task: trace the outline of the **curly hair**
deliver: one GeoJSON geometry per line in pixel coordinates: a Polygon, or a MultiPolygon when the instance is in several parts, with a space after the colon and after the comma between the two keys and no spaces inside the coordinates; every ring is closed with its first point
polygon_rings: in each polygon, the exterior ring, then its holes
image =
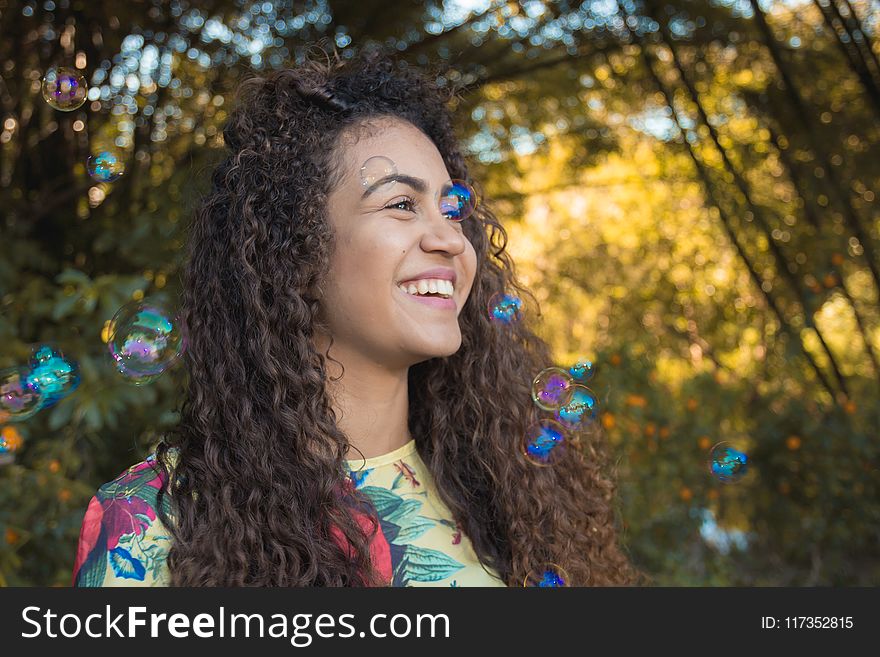
{"type": "MultiPolygon", "coordinates": [[[[413,124],[435,143],[451,177],[472,182],[453,128],[450,105],[457,92],[436,83],[436,74],[410,67],[375,48],[346,61],[333,49],[298,66],[242,81],[237,104],[222,132],[229,153],[213,172],[211,189],[201,200],[190,227],[182,306],[190,343],[183,359],[188,375],[180,422],[157,447],[156,458],[165,476],[158,507],[166,494],[173,503],[173,521],[163,518],[174,538],[167,561],[173,586],[366,586],[380,584],[370,561],[370,538],[379,524],[371,513],[366,524],[353,511],[370,509],[368,499],[346,483],[349,439],[338,427],[325,387],[327,358],[311,342],[316,326],[323,326],[319,302],[335,240],[327,215],[327,198],[340,178],[341,136],[364,128],[371,119],[391,117],[413,124]],[[333,538],[340,533],[349,542],[346,550],[333,538]],[[167,451],[178,450],[173,468],[167,451]]],[[[530,394],[531,380],[550,363],[549,347],[523,321],[502,327],[491,321],[486,310],[490,297],[500,291],[533,297],[516,279],[504,229],[483,200],[463,227],[478,256],[475,283],[459,317],[463,343],[455,355],[424,361],[409,368],[409,429],[445,503],[470,539],[482,565],[493,568],[508,585],[521,586],[526,576],[552,562],[562,567],[574,585],[629,585],[641,577],[617,544],[613,475],[606,474],[607,450],[595,431],[554,467],[535,467],[522,453],[521,436],[538,418],[530,394]]]]}

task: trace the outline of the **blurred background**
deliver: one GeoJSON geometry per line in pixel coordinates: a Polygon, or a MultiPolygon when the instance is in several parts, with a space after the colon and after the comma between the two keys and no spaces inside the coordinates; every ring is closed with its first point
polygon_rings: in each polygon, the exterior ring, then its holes
{"type": "Polygon", "coordinates": [[[115,372],[107,352],[111,319],[122,306],[158,294],[177,299],[188,218],[223,152],[222,131],[239,80],[259,72],[297,65],[311,42],[328,38],[346,58],[370,43],[381,43],[413,65],[444,64],[438,83],[459,89],[453,108],[475,180],[507,229],[518,272],[540,300],[540,330],[560,364],[590,357],[596,372],[589,385],[602,401],[601,421],[618,469],[622,541],[635,563],[664,586],[880,585],[880,388],[880,213],[875,195],[880,177],[880,4],[876,0],[530,1],[465,0],[444,2],[315,1],[179,0],[1,0],[0,22],[0,369],[25,366],[43,344],[77,364],[76,381],[29,417],[0,414],[0,585],[68,585],[85,505],[97,487],[144,457],[177,418],[185,374],[176,366],[148,385],[133,385],[115,372]],[[748,468],[733,477],[712,476],[708,454],[721,441],[748,456],[748,468]],[[61,66],[87,84],[50,104],[43,94],[61,66]]]}

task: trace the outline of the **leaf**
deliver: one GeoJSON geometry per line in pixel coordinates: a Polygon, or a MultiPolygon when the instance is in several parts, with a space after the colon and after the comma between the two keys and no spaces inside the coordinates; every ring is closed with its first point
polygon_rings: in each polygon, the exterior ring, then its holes
{"type": "Polygon", "coordinates": [[[426,582],[431,581],[438,581],[446,578],[465,567],[459,562],[440,551],[409,545],[404,549],[402,558],[395,569],[394,578],[394,584],[399,586],[398,580],[405,582],[410,581],[426,582]]]}
{"type": "Polygon", "coordinates": [[[49,415],[48,422],[49,429],[55,431],[66,425],[70,420],[74,407],[73,399],[69,397],[61,401],[54,407],[49,415]]]}
{"type": "Polygon", "coordinates": [[[387,517],[398,507],[403,503],[403,499],[391,491],[381,487],[373,486],[366,486],[359,489],[370,498],[377,511],[380,516],[387,517]]]}
{"type": "Polygon", "coordinates": [[[109,555],[109,561],[114,572],[118,577],[143,581],[146,571],[144,565],[137,559],[133,557],[129,551],[123,548],[117,547],[110,551],[109,555]]]}
{"type": "Polygon", "coordinates": [[[415,518],[400,529],[395,539],[387,539],[402,544],[411,543],[430,529],[436,525],[432,520],[420,516],[415,518]]]}
{"type": "Polygon", "coordinates": [[[409,524],[411,518],[417,514],[423,504],[422,501],[414,499],[406,499],[392,511],[385,516],[386,520],[397,523],[403,527],[409,524]]]}

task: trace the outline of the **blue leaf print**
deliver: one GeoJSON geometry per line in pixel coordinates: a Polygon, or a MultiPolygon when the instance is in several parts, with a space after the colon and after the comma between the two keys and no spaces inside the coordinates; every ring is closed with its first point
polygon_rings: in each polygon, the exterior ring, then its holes
{"type": "Polygon", "coordinates": [[[403,502],[402,498],[387,489],[375,486],[366,486],[360,490],[369,497],[375,507],[378,514],[383,517],[387,516],[395,510],[403,502]]]}
{"type": "Polygon", "coordinates": [[[143,581],[146,571],[144,565],[138,560],[133,557],[129,551],[120,547],[112,549],[108,554],[108,559],[115,574],[119,577],[143,581]]]}
{"type": "Polygon", "coordinates": [[[392,511],[385,516],[386,520],[393,522],[403,527],[409,524],[414,518],[423,504],[422,500],[406,499],[392,511]]]}
{"type": "Polygon", "coordinates": [[[404,549],[402,558],[395,568],[393,586],[405,586],[410,581],[427,582],[438,581],[446,578],[465,567],[459,562],[440,551],[409,545],[404,549]]]}
{"type": "Polygon", "coordinates": [[[388,538],[389,542],[393,541],[401,544],[410,543],[421,536],[431,528],[435,526],[436,522],[424,517],[420,516],[415,518],[400,529],[394,539],[388,538]]]}

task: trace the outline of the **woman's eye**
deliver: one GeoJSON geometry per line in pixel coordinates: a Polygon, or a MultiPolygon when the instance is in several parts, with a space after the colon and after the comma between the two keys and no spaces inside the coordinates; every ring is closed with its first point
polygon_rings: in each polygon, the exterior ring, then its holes
{"type": "Polygon", "coordinates": [[[386,206],[386,209],[390,209],[409,210],[414,211],[416,206],[414,202],[410,199],[403,199],[386,206]]]}

